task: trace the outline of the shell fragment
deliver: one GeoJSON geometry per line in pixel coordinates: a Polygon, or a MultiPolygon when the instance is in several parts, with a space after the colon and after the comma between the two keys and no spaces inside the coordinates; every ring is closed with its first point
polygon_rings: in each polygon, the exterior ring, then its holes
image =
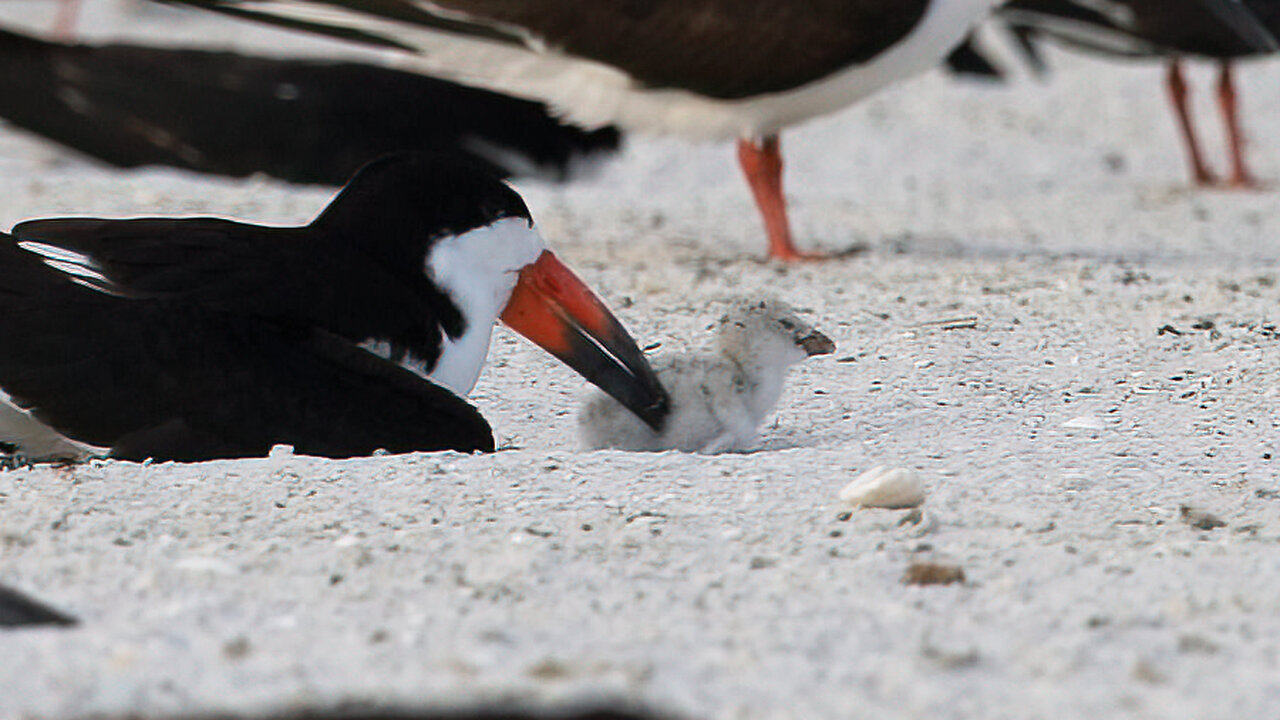
{"type": "Polygon", "coordinates": [[[877,466],[862,473],[838,493],[840,500],[852,506],[894,509],[912,508],[921,505],[926,498],[923,483],[915,472],[906,468],[892,468],[885,466],[877,466]]]}

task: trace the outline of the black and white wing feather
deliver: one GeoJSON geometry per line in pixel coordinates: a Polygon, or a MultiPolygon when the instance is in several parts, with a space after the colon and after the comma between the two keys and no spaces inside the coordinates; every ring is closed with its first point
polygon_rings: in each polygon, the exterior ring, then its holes
{"type": "MultiPolygon", "coordinates": [[[[364,307],[341,308],[356,298],[339,288],[327,288],[306,260],[277,248],[248,257],[237,244],[235,223],[197,221],[189,234],[170,221],[65,221],[31,222],[0,238],[0,389],[19,408],[73,441],[110,450],[118,458],[187,460],[262,455],[275,443],[293,444],[301,453],[340,457],[367,454],[375,450],[492,450],[492,435],[485,420],[465,401],[393,363],[358,348],[359,320],[412,295],[378,273],[365,281],[386,283],[387,290],[364,307]]],[[[350,255],[312,262],[360,262],[350,255]]]]}

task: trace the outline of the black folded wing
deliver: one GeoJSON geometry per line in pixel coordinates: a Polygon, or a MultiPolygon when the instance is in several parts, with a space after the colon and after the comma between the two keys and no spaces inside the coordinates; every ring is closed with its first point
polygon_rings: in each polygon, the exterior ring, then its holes
{"type": "Polygon", "coordinates": [[[0,29],[0,118],[114,166],[164,165],[235,177],[261,173],[293,182],[341,185],[366,161],[396,151],[428,152],[481,161],[493,173],[504,176],[538,173],[560,180],[568,179],[583,159],[613,152],[620,143],[616,129],[583,130],[555,119],[542,104],[372,64],[263,58],[234,53],[128,45],[71,45],[49,42],[0,29]]]}
{"type": "Polygon", "coordinates": [[[492,450],[492,436],[485,420],[465,401],[397,365],[358,348],[364,330],[413,325],[410,315],[428,304],[353,253],[290,251],[291,238],[262,240],[262,229],[219,221],[113,221],[69,220],[25,223],[11,236],[0,235],[0,390],[43,423],[76,441],[110,449],[114,457],[184,460],[261,455],[275,443],[291,444],[301,453],[338,457],[367,454],[375,450],[492,450]],[[382,289],[367,295],[351,289],[381,285],[382,289]],[[390,321],[377,315],[395,311],[390,321]],[[334,275],[337,266],[349,276],[334,275]]]}

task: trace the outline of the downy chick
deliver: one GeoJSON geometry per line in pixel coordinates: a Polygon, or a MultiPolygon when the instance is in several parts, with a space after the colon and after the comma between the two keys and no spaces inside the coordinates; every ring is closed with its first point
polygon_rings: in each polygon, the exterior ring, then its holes
{"type": "Polygon", "coordinates": [[[674,450],[716,453],[749,448],[757,439],[757,429],[779,400],[788,369],[809,356],[833,353],[834,342],[797,317],[793,308],[778,300],[743,299],[735,301],[715,326],[717,350],[655,362],[658,377],[671,396],[672,410],[661,433],[655,432],[609,397],[597,392],[588,397],[578,417],[583,443],[590,449],[612,448],[628,450],[674,450]]]}

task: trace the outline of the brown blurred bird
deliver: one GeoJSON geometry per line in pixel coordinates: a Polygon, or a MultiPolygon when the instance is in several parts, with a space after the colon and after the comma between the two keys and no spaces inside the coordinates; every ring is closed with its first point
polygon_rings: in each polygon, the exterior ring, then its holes
{"type": "Polygon", "coordinates": [[[783,193],[779,132],[787,127],[843,108],[885,86],[935,66],[999,0],[813,0],[804,3],[769,0],[537,0],[379,0],[157,0],[205,8],[403,51],[407,67],[449,74],[505,92],[541,100],[589,128],[613,123],[627,130],[676,134],[698,139],[737,139],[740,162],[765,223],[771,257],[788,260],[816,257],[795,247],[783,193]]]}

